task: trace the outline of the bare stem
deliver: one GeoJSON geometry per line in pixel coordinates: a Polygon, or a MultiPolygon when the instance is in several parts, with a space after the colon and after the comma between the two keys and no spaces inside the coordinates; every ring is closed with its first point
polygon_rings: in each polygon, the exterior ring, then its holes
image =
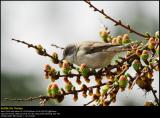
{"type": "MultiPolygon", "coordinates": [[[[12,40],[17,42],[20,43],[27,45],[29,49],[31,47],[35,49],[38,49],[36,45],[30,44],[24,41],[19,40],[15,39],[12,39],[12,40]]],[[[46,52],[46,49],[43,56],[47,56],[53,59],[54,59],[51,55],[46,52]]]]}
{"type": "Polygon", "coordinates": [[[92,100],[87,103],[83,105],[86,106],[94,102],[96,100],[92,100]]]}
{"type": "Polygon", "coordinates": [[[58,46],[54,44],[51,44],[51,46],[58,48],[60,48],[62,50],[65,48],[58,46]]]}
{"type": "Polygon", "coordinates": [[[155,99],[155,101],[157,104],[158,106],[159,104],[159,100],[157,96],[156,97],[156,93],[154,89],[153,88],[152,86],[151,89],[153,95],[155,99]]]}
{"type": "Polygon", "coordinates": [[[115,23],[115,26],[119,26],[118,25],[126,29],[131,33],[134,33],[142,37],[146,38],[150,38],[150,36],[149,35],[145,35],[136,31],[133,29],[128,25],[124,25],[121,21],[121,20],[118,21],[109,16],[105,13],[103,9],[101,10],[100,10],[93,5],[92,5],[90,1],[86,0],[83,1],[85,2],[90,5],[88,6],[91,7],[95,10],[93,11],[97,11],[101,14],[105,16],[105,18],[110,20],[115,23]]]}

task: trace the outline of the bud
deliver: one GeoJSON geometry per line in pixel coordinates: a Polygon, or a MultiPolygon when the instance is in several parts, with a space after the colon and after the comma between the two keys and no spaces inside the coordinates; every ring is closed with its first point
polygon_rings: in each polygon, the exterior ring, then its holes
{"type": "Polygon", "coordinates": [[[113,38],[112,40],[112,44],[117,44],[117,38],[113,38]]]}
{"type": "Polygon", "coordinates": [[[63,101],[64,99],[64,95],[58,95],[56,99],[57,102],[59,103],[63,101]]]}
{"type": "Polygon", "coordinates": [[[93,89],[91,88],[89,88],[89,95],[92,96],[93,94],[93,89]]]}
{"type": "Polygon", "coordinates": [[[129,35],[128,34],[124,34],[122,38],[125,39],[129,39],[129,35]]]}
{"type": "Polygon", "coordinates": [[[61,92],[63,95],[66,94],[65,90],[62,88],[61,87],[61,92]]]}
{"type": "Polygon", "coordinates": [[[50,72],[49,73],[51,77],[51,81],[53,82],[59,78],[59,76],[58,76],[56,71],[55,68],[51,68],[50,72]]]}
{"type": "Polygon", "coordinates": [[[116,101],[116,93],[112,91],[112,92],[109,93],[110,97],[111,100],[112,98],[112,102],[115,103],[116,101]]]}
{"type": "Polygon", "coordinates": [[[59,63],[59,67],[62,68],[63,64],[64,63],[60,61],[59,63]]]}
{"type": "Polygon", "coordinates": [[[107,42],[111,42],[112,40],[112,36],[109,35],[107,39],[107,42]]]}
{"type": "Polygon", "coordinates": [[[149,64],[147,60],[149,58],[149,54],[148,54],[147,50],[143,50],[142,55],[140,57],[144,62],[144,63],[148,65],[149,64]]]}
{"type": "Polygon", "coordinates": [[[104,87],[103,85],[102,91],[102,95],[105,95],[109,89],[110,87],[107,83],[104,87]]]}
{"type": "Polygon", "coordinates": [[[99,32],[100,36],[104,42],[107,42],[107,37],[108,39],[109,32],[104,28],[103,30],[99,32]]]}
{"type": "Polygon", "coordinates": [[[81,90],[87,91],[88,89],[86,85],[84,83],[81,87],[81,90]]]}
{"type": "Polygon", "coordinates": [[[36,45],[37,50],[36,48],[36,50],[39,55],[44,55],[45,53],[45,49],[39,44],[40,45],[36,45]]]}
{"type": "Polygon", "coordinates": [[[140,72],[139,71],[141,68],[141,64],[139,60],[135,59],[132,63],[132,66],[136,72],[140,72]]]}
{"type": "Polygon", "coordinates": [[[159,71],[159,66],[158,65],[153,68],[157,71],[159,71]]]}
{"type": "Polygon", "coordinates": [[[136,51],[136,55],[140,57],[142,53],[142,51],[137,48],[136,51]]]}
{"type": "Polygon", "coordinates": [[[45,78],[48,79],[49,77],[49,73],[51,69],[51,67],[48,63],[46,66],[45,64],[45,70],[44,68],[45,74],[45,78]]]}
{"type": "Polygon", "coordinates": [[[119,82],[119,87],[121,88],[122,92],[126,87],[128,83],[128,80],[126,76],[125,75],[121,75],[118,82],[119,82]]]}
{"type": "Polygon", "coordinates": [[[68,77],[64,77],[64,81],[65,83],[69,83],[70,81],[69,82],[68,77]]]}
{"type": "MultiPolygon", "coordinates": [[[[115,96],[112,100],[113,104],[114,103],[116,102],[116,98],[115,96]]],[[[121,90],[122,90],[122,89],[121,88],[121,90]]]]}
{"type": "Polygon", "coordinates": [[[96,88],[96,95],[99,96],[100,96],[101,92],[100,94],[100,88],[96,88]]]}
{"type": "Polygon", "coordinates": [[[150,49],[154,49],[155,43],[155,39],[152,37],[151,37],[148,42],[148,48],[150,49]]]}
{"type": "Polygon", "coordinates": [[[92,99],[94,100],[98,100],[99,98],[100,97],[95,94],[93,94],[92,99]]]}
{"type": "Polygon", "coordinates": [[[99,76],[95,76],[95,81],[99,86],[101,83],[102,77],[98,75],[99,76]]]}
{"type": "Polygon", "coordinates": [[[48,87],[48,95],[51,96],[55,96],[61,93],[60,92],[58,85],[55,83],[51,83],[48,87]]]}
{"type": "Polygon", "coordinates": [[[128,34],[124,34],[122,38],[122,44],[125,44],[130,43],[129,37],[128,34]]]}
{"type": "Polygon", "coordinates": [[[106,100],[103,102],[103,106],[109,106],[110,102],[111,101],[106,100]]]}
{"type": "Polygon", "coordinates": [[[151,85],[153,80],[151,79],[149,79],[144,76],[141,77],[136,80],[136,84],[142,89],[145,89],[147,92],[151,90],[151,85]]]}
{"type": "Polygon", "coordinates": [[[151,79],[153,76],[152,72],[147,72],[146,75],[147,78],[151,79]]]}
{"type": "Polygon", "coordinates": [[[79,86],[81,83],[82,83],[79,77],[77,77],[76,82],[79,86]]]}
{"type": "Polygon", "coordinates": [[[88,75],[90,71],[86,64],[82,64],[81,63],[80,68],[79,70],[83,77],[88,77],[88,75]]]}
{"type": "Polygon", "coordinates": [[[84,77],[85,82],[89,83],[90,81],[91,80],[87,77],[84,77]]]}
{"type": "Polygon", "coordinates": [[[48,64],[46,64],[45,67],[45,71],[50,71],[51,70],[51,66],[48,64]]]}
{"type": "Polygon", "coordinates": [[[117,35],[116,42],[118,44],[122,44],[122,36],[120,34],[118,37],[117,35]]]}
{"type": "Polygon", "coordinates": [[[82,94],[82,95],[85,99],[87,96],[86,91],[83,91],[82,94]]]}
{"type": "Polygon", "coordinates": [[[70,74],[71,72],[71,68],[68,61],[64,60],[63,59],[62,70],[64,74],[70,74]]]}
{"type": "Polygon", "coordinates": [[[74,94],[73,100],[76,102],[78,99],[78,95],[76,94],[74,94]]]}
{"type": "Polygon", "coordinates": [[[159,31],[155,32],[155,37],[158,38],[159,38],[159,31]]]}
{"type": "Polygon", "coordinates": [[[65,88],[65,89],[67,92],[71,92],[72,90],[73,85],[71,84],[73,83],[70,82],[66,83],[65,88]]]}
{"type": "Polygon", "coordinates": [[[52,55],[52,61],[54,64],[58,64],[59,60],[58,59],[58,54],[55,52],[53,52],[52,55]]]}

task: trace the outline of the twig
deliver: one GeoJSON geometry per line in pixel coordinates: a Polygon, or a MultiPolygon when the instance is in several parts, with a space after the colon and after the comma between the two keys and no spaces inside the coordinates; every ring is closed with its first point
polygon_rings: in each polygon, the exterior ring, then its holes
{"type": "Polygon", "coordinates": [[[121,21],[121,20],[118,21],[109,16],[105,13],[103,9],[101,10],[100,10],[93,5],[92,5],[90,1],[86,0],[83,1],[85,2],[90,5],[88,6],[91,7],[95,10],[93,11],[97,11],[101,14],[105,16],[105,18],[110,20],[114,22],[116,27],[117,25],[118,27],[118,25],[126,29],[131,33],[133,32],[134,33],[142,37],[146,38],[150,38],[150,36],[149,35],[145,35],[136,31],[133,29],[128,25],[124,25],[121,21]]]}
{"type": "Polygon", "coordinates": [[[51,44],[51,46],[58,48],[60,48],[62,50],[65,48],[58,46],[54,44],[51,44]]]}
{"type": "MultiPolygon", "coordinates": [[[[16,99],[4,98],[5,100],[16,101],[31,101],[39,99],[46,99],[48,101],[50,99],[54,99],[57,97],[55,96],[39,96],[37,97],[31,97],[23,99],[16,99]]],[[[87,90],[100,87],[106,85],[106,83],[102,83],[101,85],[96,85],[88,87],[87,86],[87,90]]],[[[64,95],[74,94],[75,92],[79,93],[77,92],[82,92],[85,90],[80,90],[82,89],[74,91],[73,91],[62,94],[62,95],[66,96],[64,95]]]]}
{"type": "Polygon", "coordinates": [[[158,106],[160,104],[159,101],[159,99],[157,98],[155,90],[154,90],[152,86],[151,89],[153,95],[155,99],[155,101],[157,104],[158,106]]]}
{"type": "Polygon", "coordinates": [[[96,100],[92,100],[87,103],[82,106],[86,106],[90,104],[96,100]]]}
{"type": "MultiPolygon", "coordinates": [[[[30,47],[35,49],[38,50],[37,46],[32,44],[27,43],[27,42],[15,39],[12,39],[12,40],[17,42],[20,43],[24,44],[28,46],[29,49],[30,47]]],[[[47,56],[53,59],[54,59],[51,55],[47,53],[45,49],[43,50],[45,50],[43,56],[47,56]]],[[[59,61],[60,61],[60,60],[59,59],[59,61]]]]}

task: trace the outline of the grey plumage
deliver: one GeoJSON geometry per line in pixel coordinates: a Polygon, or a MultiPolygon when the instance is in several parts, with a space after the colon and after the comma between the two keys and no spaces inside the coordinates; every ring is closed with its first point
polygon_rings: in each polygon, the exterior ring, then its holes
{"type": "Polygon", "coordinates": [[[73,63],[77,65],[81,65],[83,63],[87,64],[88,67],[93,68],[98,68],[105,67],[109,64],[110,64],[113,57],[119,52],[125,51],[131,49],[129,44],[123,45],[114,45],[110,43],[101,42],[95,41],[85,41],[78,44],[73,44],[66,46],[63,52],[63,58],[70,62],[71,63],[73,63]]]}

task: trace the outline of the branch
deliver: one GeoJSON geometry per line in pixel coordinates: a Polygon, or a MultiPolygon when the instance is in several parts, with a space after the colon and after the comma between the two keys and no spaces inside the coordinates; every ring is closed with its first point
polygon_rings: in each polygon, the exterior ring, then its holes
{"type": "Polygon", "coordinates": [[[58,46],[54,44],[51,44],[51,46],[58,48],[60,48],[62,50],[65,48],[58,46]]]}
{"type": "Polygon", "coordinates": [[[158,106],[160,104],[159,101],[158,97],[156,96],[156,92],[153,88],[152,86],[151,89],[153,95],[155,99],[155,101],[157,104],[158,106]]]}
{"type": "MultiPolygon", "coordinates": [[[[46,99],[48,101],[50,99],[56,99],[57,96],[40,96],[36,97],[31,97],[23,99],[16,99],[4,98],[5,100],[16,101],[31,101],[39,99],[46,99]]],[[[69,92],[66,93],[66,92],[60,95],[64,96],[77,93],[82,92],[87,90],[80,90],[82,89],[80,89],[78,90],[77,90],[69,92]]],[[[89,89],[98,88],[107,84],[107,82],[105,83],[100,84],[102,85],[96,85],[88,87],[87,88],[88,91],[89,89]]]]}
{"type": "Polygon", "coordinates": [[[82,106],[87,106],[96,100],[92,100],[87,103],[82,106]]]}
{"type": "MultiPolygon", "coordinates": [[[[28,46],[29,49],[30,47],[35,49],[38,50],[39,50],[37,46],[32,44],[27,43],[27,42],[15,39],[12,39],[12,40],[17,42],[20,43],[24,44],[28,46]]],[[[45,49],[44,48],[43,54],[44,52],[43,56],[46,56],[52,58],[50,59],[54,59],[51,55],[47,53],[45,49]]],[[[59,59],[59,61],[60,61],[60,60],[59,59]]]]}
{"type": "Polygon", "coordinates": [[[150,35],[145,35],[136,31],[133,29],[128,25],[124,25],[121,21],[121,20],[118,21],[109,16],[105,13],[103,9],[101,10],[100,10],[93,5],[92,5],[90,1],[86,0],[83,1],[86,2],[89,6],[90,7],[94,9],[94,11],[97,11],[101,14],[105,16],[105,18],[110,20],[115,23],[115,26],[119,26],[118,25],[126,29],[131,33],[134,33],[142,37],[146,38],[150,38],[150,35]]]}

